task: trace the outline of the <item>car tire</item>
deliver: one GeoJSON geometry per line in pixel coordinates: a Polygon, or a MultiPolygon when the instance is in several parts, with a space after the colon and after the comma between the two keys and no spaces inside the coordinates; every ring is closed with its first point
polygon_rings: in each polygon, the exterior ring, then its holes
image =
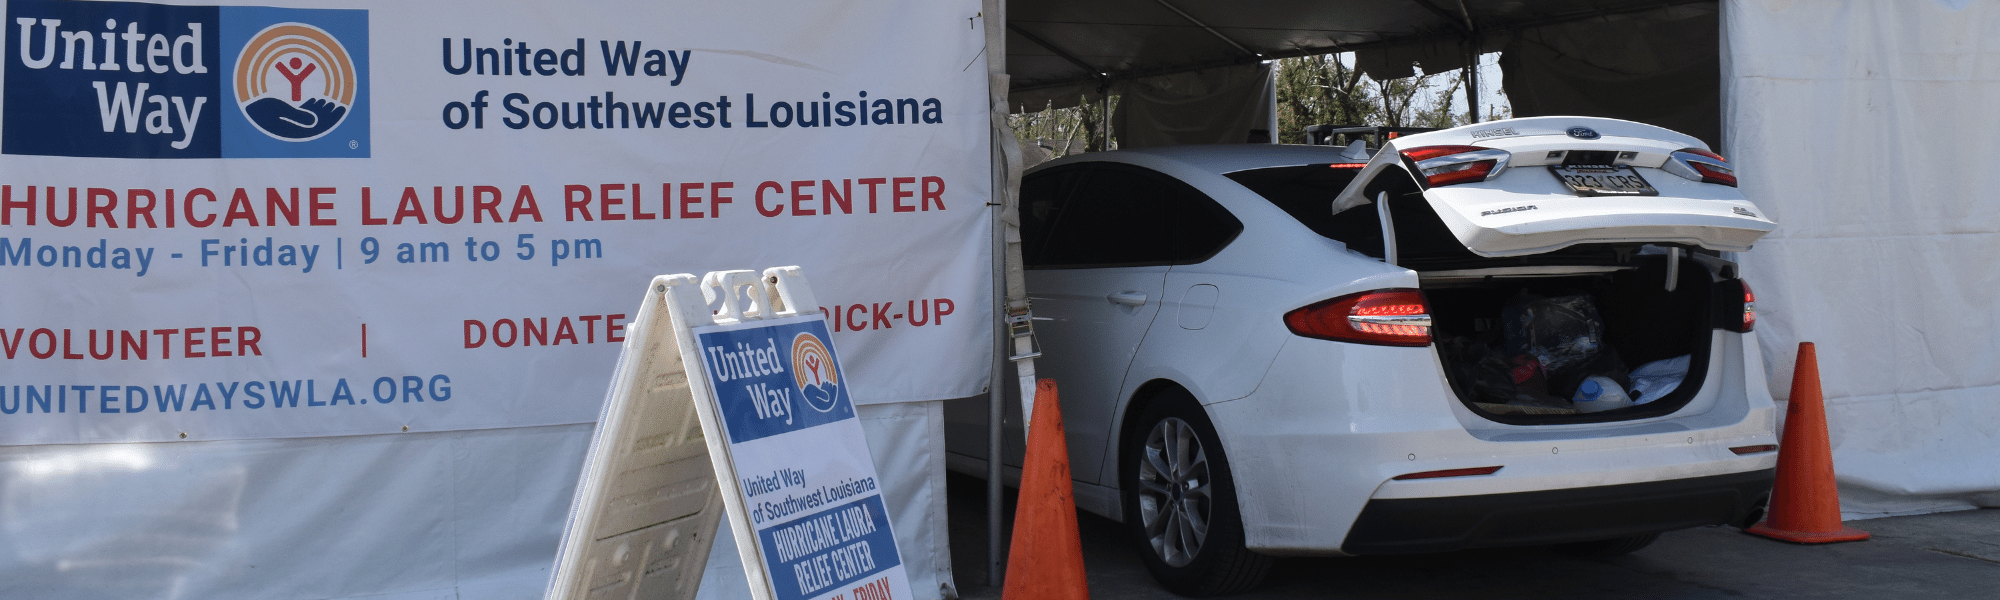
{"type": "Polygon", "coordinates": [[[1560,544],[1553,547],[1559,552],[1574,556],[1590,556],[1603,557],[1623,555],[1635,552],[1648,546],[1658,539],[1659,533],[1647,534],[1601,540],[1560,544]]]}
{"type": "Polygon", "coordinates": [[[1267,575],[1273,559],[1247,549],[1232,476],[1220,441],[1200,405],[1185,391],[1177,389],[1162,393],[1146,406],[1124,444],[1120,471],[1125,524],[1151,575],[1173,593],[1195,597],[1234,594],[1251,589],[1267,575]]]}

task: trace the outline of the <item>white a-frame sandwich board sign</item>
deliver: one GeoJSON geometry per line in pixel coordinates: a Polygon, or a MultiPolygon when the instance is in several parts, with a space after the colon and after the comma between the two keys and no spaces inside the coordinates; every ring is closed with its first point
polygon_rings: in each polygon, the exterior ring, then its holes
{"type": "MultiPolygon", "coordinates": [[[[754,598],[761,600],[886,600],[913,597],[886,511],[874,465],[825,321],[798,267],[776,267],[759,274],[752,271],[709,272],[699,283],[687,274],[654,278],[637,324],[643,331],[630,337],[612,394],[624,386],[627,399],[642,388],[687,389],[705,440],[715,483],[754,598]],[[698,367],[636,383],[624,376],[647,377],[632,367],[635,340],[655,338],[654,332],[670,326],[679,354],[677,363],[698,367]],[[667,323],[653,318],[665,307],[667,323]]],[[[579,547],[590,525],[582,515],[609,499],[601,492],[587,500],[588,479],[605,449],[593,445],[577,500],[578,518],[572,518],[551,588],[551,598],[584,598],[620,581],[589,585],[591,561],[579,547]]],[[[638,580],[672,569],[680,579],[699,580],[703,565],[700,557],[677,553],[677,562],[636,567],[625,579],[638,580]]],[[[639,363],[662,362],[662,347],[640,347],[639,363]]],[[[654,519],[699,520],[665,511],[654,519]]],[[[599,443],[614,425],[600,423],[599,443]]],[[[704,555],[712,539],[695,542],[704,555]]],[[[654,443],[669,443],[678,438],[657,438],[654,443]]]]}
{"type": "Polygon", "coordinates": [[[580,476],[546,596],[548,600],[619,599],[692,600],[699,588],[725,506],[704,429],[709,420],[701,416],[665,301],[664,275],[650,283],[640,308],[630,324],[580,476]]]}

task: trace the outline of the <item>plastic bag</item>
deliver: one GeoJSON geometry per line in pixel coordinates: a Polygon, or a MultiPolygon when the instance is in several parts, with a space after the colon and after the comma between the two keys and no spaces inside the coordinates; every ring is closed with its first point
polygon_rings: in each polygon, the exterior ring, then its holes
{"type": "Polygon", "coordinates": [[[1630,372],[1630,378],[1632,382],[1630,395],[1634,404],[1643,404],[1671,394],[1685,378],[1689,369],[1691,355],[1682,355],[1674,358],[1659,360],[1647,363],[1630,372]]]}
{"type": "Polygon", "coordinates": [[[1549,375],[1548,393],[1567,397],[1572,396],[1587,378],[1593,376],[1603,376],[1619,384],[1622,389],[1629,389],[1630,381],[1628,371],[1615,347],[1605,344],[1596,356],[1584,363],[1570,366],[1560,371],[1552,371],[1549,375]]]}
{"type": "Polygon", "coordinates": [[[1476,335],[1447,337],[1439,341],[1440,350],[1451,359],[1446,362],[1457,385],[1466,386],[1471,394],[1485,402],[1494,403],[1505,403],[1516,394],[1516,386],[1507,359],[1497,347],[1499,340],[1496,331],[1476,335]]]}
{"type": "Polygon", "coordinates": [[[1524,292],[1509,301],[1502,311],[1504,338],[1507,352],[1512,355],[1526,354],[1536,359],[1543,369],[1552,374],[1586,363],[1597,357],[1603,347],[1603,323],[1590,297],[1581,294],[1542,298],[1524,292]]]}

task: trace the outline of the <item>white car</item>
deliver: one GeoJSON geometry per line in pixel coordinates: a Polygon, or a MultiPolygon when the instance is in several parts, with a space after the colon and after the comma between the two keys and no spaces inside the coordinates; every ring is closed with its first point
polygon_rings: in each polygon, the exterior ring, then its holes
{"type": "MultiPolygon", "coordinates": [[[[1023,179],[1021,207],[1027,278],[1042,351],[1037,370],[1058,382],[1078,507],[1126,523],[1156,580],[1182,595],[1211,595],[1246,590],[1263,576],[1272,556],[1393,554],[1552,543],[1599,554],[1635,551],[1664,531],[1713,524],[1747,525],[1761,516],[1776,466],[1775,414],[1754,335],[1754,299],[1730,258],[1776,226],[1738,192],[1730,165],[1695,138],[1645,124],[1599,118],[1539,116],[1404,136],[1378,149],[1263,145],[1177,147],[1071,156],[1033,168],[1023,179]]],[[[984,474],[984,417],[967,406],[948,412],[952,468],[984,474]]]]}

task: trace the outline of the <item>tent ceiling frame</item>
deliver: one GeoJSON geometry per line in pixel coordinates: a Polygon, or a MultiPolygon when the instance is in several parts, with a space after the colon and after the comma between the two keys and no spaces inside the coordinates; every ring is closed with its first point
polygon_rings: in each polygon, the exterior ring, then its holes
{"type": "MultiPolygon", "coordinates": [[[[1007,28],[1086,71],[1089,75],[1069,78],[1026,81],[1017,78],[1013,91],[1030,91],[1068,87],[1084,83],[1102,83],[1108,79],[1132,79],[1240,65],[1259,61],[1322,55],[1445,40],[1463,40],[1469,37],[1466,29],[1471,19],[1469,10],[1463,15],[1456,15],[1428,0],[1411,0],[1416,4],[1432,10],[1445,20],[1445,30],[1423,28],[1423,24],[1412,34],[1357,43],[1331,42],[1330,46],[1263,51],[1258,59],[1242,56],[1122,70],[1098,69],[1011,21],[1007,28]]],[[[1495,26],[1490,21],[1480,33],[1491,34],[1590,19],[1653,11],[1678,5],[1706,3],[1711,0],[1664,0],[1637,5],[1609,8],[1598,8],[1548,16],[1542,19],[1495,26]]]]}
{"type": "Polygon", "coordinates": [[[1468,34],[1472,33],[1473,27],[1469,12],[1465,6],[1463,0],[1458,1],[1461,13],[1456,15],[1428,0],[1412,0],[1412,2],[1444,19],[1446,23],[1463,33],[1468,34]]]}
{"type": "Polygon", "coordinates": [[[1262,60],[1263,54],[1251,50],[1207,24],[1165,0],[1154,0],[1160,5],[1177,14],[1189,22],[1203,29],[1251,58],[1262,60]]]}
{"type": "MultiPolygon", "coordinates": [[[[1108,73],[1093,66],[1056,45],[1012,23],[1007,23],[1007,29],[1029,41],[1049,51],[1089,74],[1085,79],[1103,81],[1109,78],[1108,73]]],[[[1066,85],[1075,83],[1084,79],[1070,80],[1066,85]]]]}

